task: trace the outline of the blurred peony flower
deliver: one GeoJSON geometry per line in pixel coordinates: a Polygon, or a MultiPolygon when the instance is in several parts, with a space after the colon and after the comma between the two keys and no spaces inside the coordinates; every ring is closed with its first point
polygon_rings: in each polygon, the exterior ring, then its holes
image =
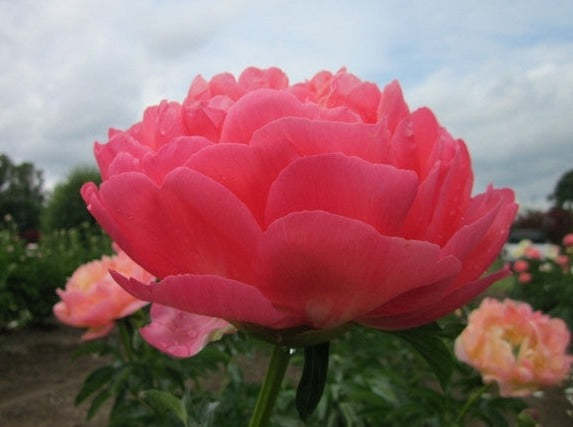
{"type": "Polygon", "coordinates": [[[523,272],[519,274],[518,275],[518,282],[522,284],[525,284],[531,282],[532,278],[532,274],[528,272],[523,272]]]}
{"type": "Polygon", "coordinates": [[[542,255],[541,251],[537,248],[533,246],[528,246],[524,248],[524,256],[530,259],[538,260],[542,259],[542,255]]]}
{"type": "Polygon", "coordinates": [[[505,270],[481,277],[503,247],[516,211],[513,190],[490,188],[472,198],[473,173],[465,143],[450,136],[426,107],[410,113],[397,81],[381,89],[341,69],[338,73],[320,72],[309,81],[291,85],[282,70],[247,68],[238,79],[229,74],[216,75],[209,81],[197,76],[183,103],[165,101],[144,111],[143,120],[125,131],[111,130],[107,144],[96,143],[94,151],[104,180],[100,187],[88,182],[81,191],[91,213],[131,257],[161,280],[149,285],[139,278],[120,272],[114,274],[117,282],[136,297],[191,313],[221,318],[244,330],[335,329],[353,321],[379,329],[404,329],[430,322],[462,305],[509,272],[505,270]]]}
{"type": "Polygon", "coordinates": [[[455,341],[455,353],[458,358],[481,372],[484,382],[498,382],[501,396],[526,396],[541,388],[559,384],[569,373],[573,358],[566,353],[571,335],[562,319],[551,318],[538,311],[534,312],[528,304],[510,300],[501,302],[490,298],[485,298],[479,307],[470,314],[467,326],[455,341]]]}
{"type": "Polygon", "coordinates": [[[104,256],[99,260],[92,261],[81,266],[75,271],[68,281],[64,290],[58,289],[56,291],[62,300],[53,307],[54,314],[61,322],[75,327],[88,328],[87,332],[83,334],[82,340],[89,340],[101,337],[109,333],[114,325],[114,320],[128,316],[148,303],[134,297],[121,288],[113,279],[109,273],[110,269],[146,282],[153,280],[153,276],[147,272],[133,261],[123,252],[118,250],[114,256],[104,256]]]}
{"type": "Polygon", "coordinates": [[[512,268],[514,272],[518,273],[522,273],[528,270],[529,268],[529,264],[527,261],[523,260],[518,260],[514,262],[512,268]]]}
{"type": "Polygon", "coordinates": [[[573,233],[568,233],[570,234],[566,234],[563,238],[563,245],[566,247],[572,247],[573,245],[573,233]]]}
{"type": "Polygon", "coordinates": [[[555,259],[555,261],[560,267],[566,271],[569,264],[569,258],[565,255],[558,255],[555,259]]]}

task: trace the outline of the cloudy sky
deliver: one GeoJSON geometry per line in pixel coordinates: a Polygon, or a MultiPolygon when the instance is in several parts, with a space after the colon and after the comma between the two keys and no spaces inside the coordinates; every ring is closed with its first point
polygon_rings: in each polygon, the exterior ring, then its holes
{"type": "Polygon", "coordinates": [[[182,101],[194,76],[201,73],[206,78],[223,71],[238,73],[249,65],[264,67],[275,65],[284,69],[293,83],[310,77],[322,69],[336,70],[343,65],[363,79],[383,85],[395,78],[400,81],[411,109],[428,105],[451,134],[466,141],[472,154],[476,179],[475,191],[482,191],[488,183],[516,188],[519,201],[528,208],[542,205],[560,176],[573,166],[573,2],[569,0],[484,0],[477,2],[455,0],[417,1],[285,1],[81,0],[21,1],[0,0],[0,150],[16,162],[31,161],[44,172],[48,187],[63,179],[75,165],[92,163],[92,142],[105,140],[108,127],[124,128],[139,120],[145,107],[165,99],[182,101]]]}

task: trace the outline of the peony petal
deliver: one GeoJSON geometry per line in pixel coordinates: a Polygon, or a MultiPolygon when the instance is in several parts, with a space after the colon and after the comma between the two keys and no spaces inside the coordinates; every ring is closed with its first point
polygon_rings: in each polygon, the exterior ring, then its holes
{"type": "Polygon", "coordinates": [[[151,323],[140,329],[140,334],[149,344],[174,357],[184,358],[193,356],[199,352],[210,342],[220,339],[223,334],[236,332],[235,328],[230,324],[222,319],[184,312],[176,309],[158,304],[153,304],[150,311],[151,323]]]}
{"type": "Polygon", "coordinates": [[[356,156],[373,163],[381,163],[382,153],[390,135],[383,124],[366,124],[358,122],[352,123],[315,120],[298,117],[284,117],[266,124],[253,134],[251,145],[255,145],[269,141],[287,141],[293,145],[301,155],[309,155],[338,152],[351,156],[356,156]]]}
{"type": "Polygon", "coordinates": [[[371,225],[384,235],[397,235],[401,230],[401,226],[417,191],[417,177],[414,172],[399,170],[391,166],[370,163],[355,157],[350,157],[337,153],[300,158],[283,170],[272,185],[269,194],[265,219],[267,224],[292,212],[308,210],[322,210],[362,221],[371,225]]]}
{"type": "Polygon", "coordinates": [[[367,313],[394,297],[416,287],[440,281],[459,272],[459,262],[453,257],[441,258],[439,247],[426,242],[408,241],[401,238],[380,235],[375,229],[363,222],[320,211],[292,213],[273,222],[266,231],[260,245],[258,265],[261,269],[257,287],[277,306],[305,317],[312,327],[329,327],[342,324],[367,313]]]}
{"type": "Polygon", "coordinates": [[[186,165],[195,170],[213,179],[230,190],[246,205],[262,227],[264,223],[264,211],[270,186],[281,170],[299,155],[289,143],[278,141],[269,141],[268,143],[260,144],[255,147],[243,144],[219,143],[205,149],[189,159],[186,165]]]}
{"type": "Polygon", "coordinates": [[[449,253],[457,253],[463,265],[462,272],[454,284],[454,288],[475,280],[491,265],[499,254],[508,237],[510,227],[515,217],[518,207],[514,200],[514,194],[512,190],[506,189],[494,189],[489,187],[485,193],[477,196],[471,200],[467,216],[463,222],[472,221],[477,215],[482,214],[482,219],[475,220],[473,224],[462,227],[450,240],[444,248],[449,253]],[[473,232],[470,228],[477,228],[473,232]],[[466,233],[473,233],[471,237],[466,233]]]}
{"type": "Polygon", "coordinates": [[[156,186],[147,176],[137,173],[128,173],[113,177],[101,185],[99,192],[93,185],[83,186],[82,193],[90,211],[119,246],[135,261],[155,276],[161,278],[169,275],[189,272],[196,273],[219,274],[227,277],[250,278],[251,260],[261,231],[251,213],[233,194],[216,182],[190,169],[178,168],[167,175],[161,187],[156,186]]]}
{"type": "Polygon", "coordinates": [[[233,280],[213,275],[195,275],[189,274],[165,277],[160,283],[145,284],[133,279],[129,279],[115,272],[110,272],[115,280],[129,293],[142,300],[169,306],[187,312],[224,319],[230,322],[252,323],[274,328],[285,328],[302,325],[302,320],[300,316],[291,316],[282,311],[278,310],[253,286],[233,280]]]}
{"type": "Polygon", "coordinates": [[[141,128],[141,135],[143,143],[154,151],[156,151],[162,146],[178,136],[183,136],[187,134],[187,130],[183,118],[182,106],[176,102],[171,102],[163,101],[158,105],[149,107],[145,110],[141,128]]]}
{"type": "Polygon", "coordinates": [[[227,116],[221,131],[221,142],[248,142],[254,132],[265,124],[282,117],[287,116],[292,116],[305,117],[305,109],[302,103],[293,95],[287,92],[273,90],[271,89],[260,89],[246,94],[235,103],[228,111],[227,116]]]}
{"type": "Polygon", "coordinates": [[[300,117],[313,119],[352,122],[360,121],[358,116],[346,107],[338,107],[330,109],[325,109],[311,103],[303,103],[294,95],[288,92],[269,89],[260,89],[248,93],[238,100],[228,111],[221,133],[220,142],[248,143],[255,132],[266,124],[284,117],[300,117]]]}
{"type": "Polygon", "coordinates": [[[112,321],[104,325],[96,327],[91,327],[79,338],[83,341],[87,341],[96,339],[104,336],[111,332],[115,324],[116,323],[112,321]]]}
{"type": "Polygon", "coordinates": [[[132,159],[141,159],[144,155],[150,151],[149,147],[144,146],[128,133],[124,132],[114,132],[109,141],[105,144],[94,143],[94,154],[101,172],[102,178],[104,181],[114,174],[110,170],[116,157],[120,155],[127,155],[132,159]]]}
{"type": "Polygon", "coordinates": [[[157,185],[161,185],[166,174],[178,167],[183,165],[196,153],[206,147],[214,144],[206,138],[199,136],[184,136],[176,138],[168,144],[164,145],[157,153],[146,153],[142,160],[142,166],[143,170],[157,185]]]}
{"type": "Polygon", "coordinates": [[[422,308],[412,307],[412,311],[403,314],[375,317],[363,317],[357,320],[358,323],[373,328],[385,330],[397,330],[413,328],[434,321],[447,314],[466,304],[485,290],[493,283],[511,274],[508,270],[503,270],[473,282],[464,284],[464,286],[445,296],[440,300],[422,308]]]}
{"type": "Polygon", "coordinates": [[[281,70],[279,68],[273,67],[266,69],[261,69],[254,67],[247,67],[241,74],[238,81],[239,86],[246,92],[264,88],[276,89],[278,90],[287,88],[289,84],[287,75],[281,70]]]}
{"type": "Polygon", "coordinates": [[[394,80],[383,88],[378,109],[378,119],[385,118],[386,123],[388,130],[393,134],[398,124],[409,114],[409,110],[404,98],[399,82],[394,80]]]}

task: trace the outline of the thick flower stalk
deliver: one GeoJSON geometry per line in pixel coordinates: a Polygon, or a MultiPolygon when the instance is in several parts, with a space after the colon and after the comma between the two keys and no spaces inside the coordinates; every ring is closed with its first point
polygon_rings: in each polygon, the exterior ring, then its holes
{"type": "Polygon", "coordinates": [[[526,396],[539,389],[558,384],[567,376],[573,362],[573,357],[566,354],[571,335],[562,319],[550,317],[532,309],[528,304],[510,300],[500,301],[486,297],[479,307],[469,315],[468,325],[455,341],[455,352],[457,357],[477,369],[486,383],[498,382],[501,396],[526,396]]]}
{"type": "Polygon", "coordinates": [[[410,112],[397,81],[381,89],[345,71],[317,73],[311,80],[291,85],[282,70],[247,68],[238,79],[229,74],[216,75],[209,81],[197,76],[182,103],[165,101],[146,110],[142,120],[125,131],[110,130],[108,142],[95,144],[95,154],[104,180],[100,187],[88,182],[81,191],[91,213],[126,253],[160,280],[156,284],[119,272],[113,274],[122,287],[139,299],[155,302],[187,312],[221,319],[278,343],[289,341],[293,335],[305,335],[308,343],[326,341],[330,335],[352,322],[384,330],[405,329],[428,323],[465,304],[509,271],[482,276],[504,245],[517,208],[512,190],[489,187],[484,193],[471,196],[473,177],[470,159],[464,142],[449,135],[427,107],[410,112]]]}
{"type": "Polygon", "coordinates": [[[82,335],[82,340],[91,340],[107,335],[114,326],[115,320],[128,316],[148,303],[134,297],[119,286],[110,275],[109,270],[113,270],[145,282],[152,281],[153,276],[134,262],[122,251],[118,250],[114,256],[104,256],[100,259],[89,262],[79,267],[68,280],[64,289],[57,289],[56,291],[61,299],[53,308],[54,315],[62,322],[74,327],[87,328],[86,332],[82,335]]]}

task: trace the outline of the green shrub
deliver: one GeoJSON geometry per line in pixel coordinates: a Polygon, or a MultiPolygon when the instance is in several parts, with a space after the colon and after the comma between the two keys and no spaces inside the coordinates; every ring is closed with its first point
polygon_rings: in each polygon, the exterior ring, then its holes
{"type": "Polygon", "coordinates": [[[95,168],[85,166],[73,169],[64,182],[57,185],[50,196],[43,210],[41,217],[42,230],[45,232],[56,230],[80,229],[91,234],[96,234],[100,233],[100,228],[94,219],[87,210],[84,202],[80,194],[80,189],[84,183],[92,181],[97,183],[101,182],[100,172],[95,168]]]}
{"type": "Polygon", "coordinates": [[[101,233],[90,233],[86,231],[87,225],[69,230],[61,230],[43,234],[37,244],[33,243],[29,244],[19,238],[15,225],[11,225],[5,220],[6,225],[0,232],[0,301],[0,329],[31,323],[41,323],[51,316],[53,306],[58,300],[55,288],[64,287],[67,279],[81,264],[111,252],[110,239],[101,233]]]}

